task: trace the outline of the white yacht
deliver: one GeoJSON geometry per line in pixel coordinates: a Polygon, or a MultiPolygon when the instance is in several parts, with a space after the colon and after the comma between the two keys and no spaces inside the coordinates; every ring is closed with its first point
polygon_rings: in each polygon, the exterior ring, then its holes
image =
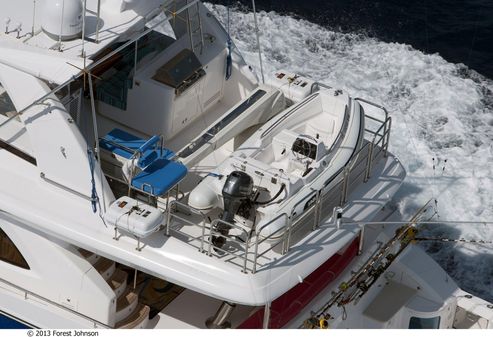
{"type": "Polygon", "coordinates": [[[0,4],[5,23],[0,38],[0,323],[39,328],[256,328],[328,327],[359,328],[493,328],[493,306],[464,292],[420,249],[412,244],[417,223],[426,220],[426,206],[408,223],[387,224],[396,216],[388,204],[406,177],[403,166],[388,150],[392,119],[383,107],[284,70],[271,75],[266,84],[260,83],[233,43],[226,30],[199,0],[22,0],[0,4]]]}

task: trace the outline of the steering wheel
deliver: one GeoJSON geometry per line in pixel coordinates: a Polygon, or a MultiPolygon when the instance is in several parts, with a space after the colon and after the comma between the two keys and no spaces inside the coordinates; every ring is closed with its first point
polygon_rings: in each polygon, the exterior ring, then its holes
{"type": "Polygon", "coordinates": [[[291,150],[295,158],[300,161],[305,158],[312,158],[314,147],[311,146],[314,145],[310,143],[306,140],[303,138],[312,138],[314,141],[313,137],[305,135],[301,135],[294,142],[291,150]]]}

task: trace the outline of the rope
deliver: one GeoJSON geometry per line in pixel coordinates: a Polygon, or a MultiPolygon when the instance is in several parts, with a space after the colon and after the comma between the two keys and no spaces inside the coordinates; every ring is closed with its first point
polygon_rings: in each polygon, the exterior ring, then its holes
{"type": "Polygon", "coordinates": [[[89,159],[89,162],[91,174],[91,183],[92,187],[91,192],[91,202],[93,213],[97,213],[97,207],[99,203],[99,198],[97,194],[96,186],[94,177],[94,173],[95,165],[93,151],[89,148],[87,151],[89,159]]]}
{"type": "Polygon", "coordinates": [[[228,5],[227,10],[227,33],[228,37],[227,42],[228,53],[226,61],[226,80],[229,80],[232,74],[232,40],[230,34],[230,9],[228,5]]]}

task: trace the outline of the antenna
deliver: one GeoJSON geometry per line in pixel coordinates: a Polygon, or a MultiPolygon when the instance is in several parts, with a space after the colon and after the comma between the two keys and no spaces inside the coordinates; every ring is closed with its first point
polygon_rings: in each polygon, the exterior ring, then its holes
{"type": "Polygon", "coordinates": [[[97,11],[97,18],[96,29],[96,33],[95,42],[99,44],[100,23],[101,13],[101,0],[98,0],[97,11]]]}
{"type": "Polygon", "coordinates": [[[263,66],[262,57],[260,41],[258,25],[257,17],[256,12],[255,0],[252,0],[253,9],[255,25],[255,28],[257,43],[259,57],[261,74],[262,78],[262,83],[266,84],[265,83],[265,79],[264,77],[263,66]]]}
{"type": "Polygon", "coordinates": [[[86,18],[87,4],[87,0],[85,0],[83,1],[83,5],[82,30],[82,47],[81,56],[85,58],[85,34],[86,18]]]}
{"type": "Polygon", "coordinates": [[[20,33],[22,30],[22,23],[18,23],[16,26],[16,27],[14,31],[18,32],[17,33],[17,34],[16,38],[19,39],[20,39],[20,33]]]}
{"type": "Polygon", "coordinates": [[[60,29],[58,45],[58,49],[61,53],[62,49],[62,36],[63,32],[64,16],[65,0],[62,1],[61,16],[60,29]]]}
{"type": "Polygon", "coordinates": [[[33,12],[32,27],[31,36],[34,36],[35,30],[35,24],[36,8],[36,0],[33,0],[33,12]]]}
{"type": "Polygon", "coordinates": [[[5,33],[6,35],[9,34],[9,25],[11,21],[10,17],[6,17],[8,18],[5,18],[5,25],[6,25],[5,29],[5,33]]]}

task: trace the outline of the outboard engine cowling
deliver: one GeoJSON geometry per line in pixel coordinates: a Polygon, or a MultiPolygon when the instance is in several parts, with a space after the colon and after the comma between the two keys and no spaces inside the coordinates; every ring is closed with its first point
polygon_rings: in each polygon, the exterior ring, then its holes
{"type": "MultiPolygon", "coordinates": [[[[234,217],[243,203],[249,200],[253,192],[253,180],[251,176],[241,171],[233,171],[228,177],[222,190],[224,205],[224,212],[221,220],[230,223],[234,221],[234,217]]],[[[226,240],[223,236],[215,236],[211,239],[215,247],[221,248],[224,244],[226,240]]],[[[219,233],[225,236],[229,233],[230,228],[231,227],[223,223],[219,223],[216,229],[219,233]]]]}
{"type": "Polygon", "coordinates": [[[253,192],[253,179],[247,174],[241,171],[233,171],[228,177],[224,186],[222,192],[224,203],[224,213],[221,220],[228,222],[232,222],[242,203],[249,199],[253,192]]]}

